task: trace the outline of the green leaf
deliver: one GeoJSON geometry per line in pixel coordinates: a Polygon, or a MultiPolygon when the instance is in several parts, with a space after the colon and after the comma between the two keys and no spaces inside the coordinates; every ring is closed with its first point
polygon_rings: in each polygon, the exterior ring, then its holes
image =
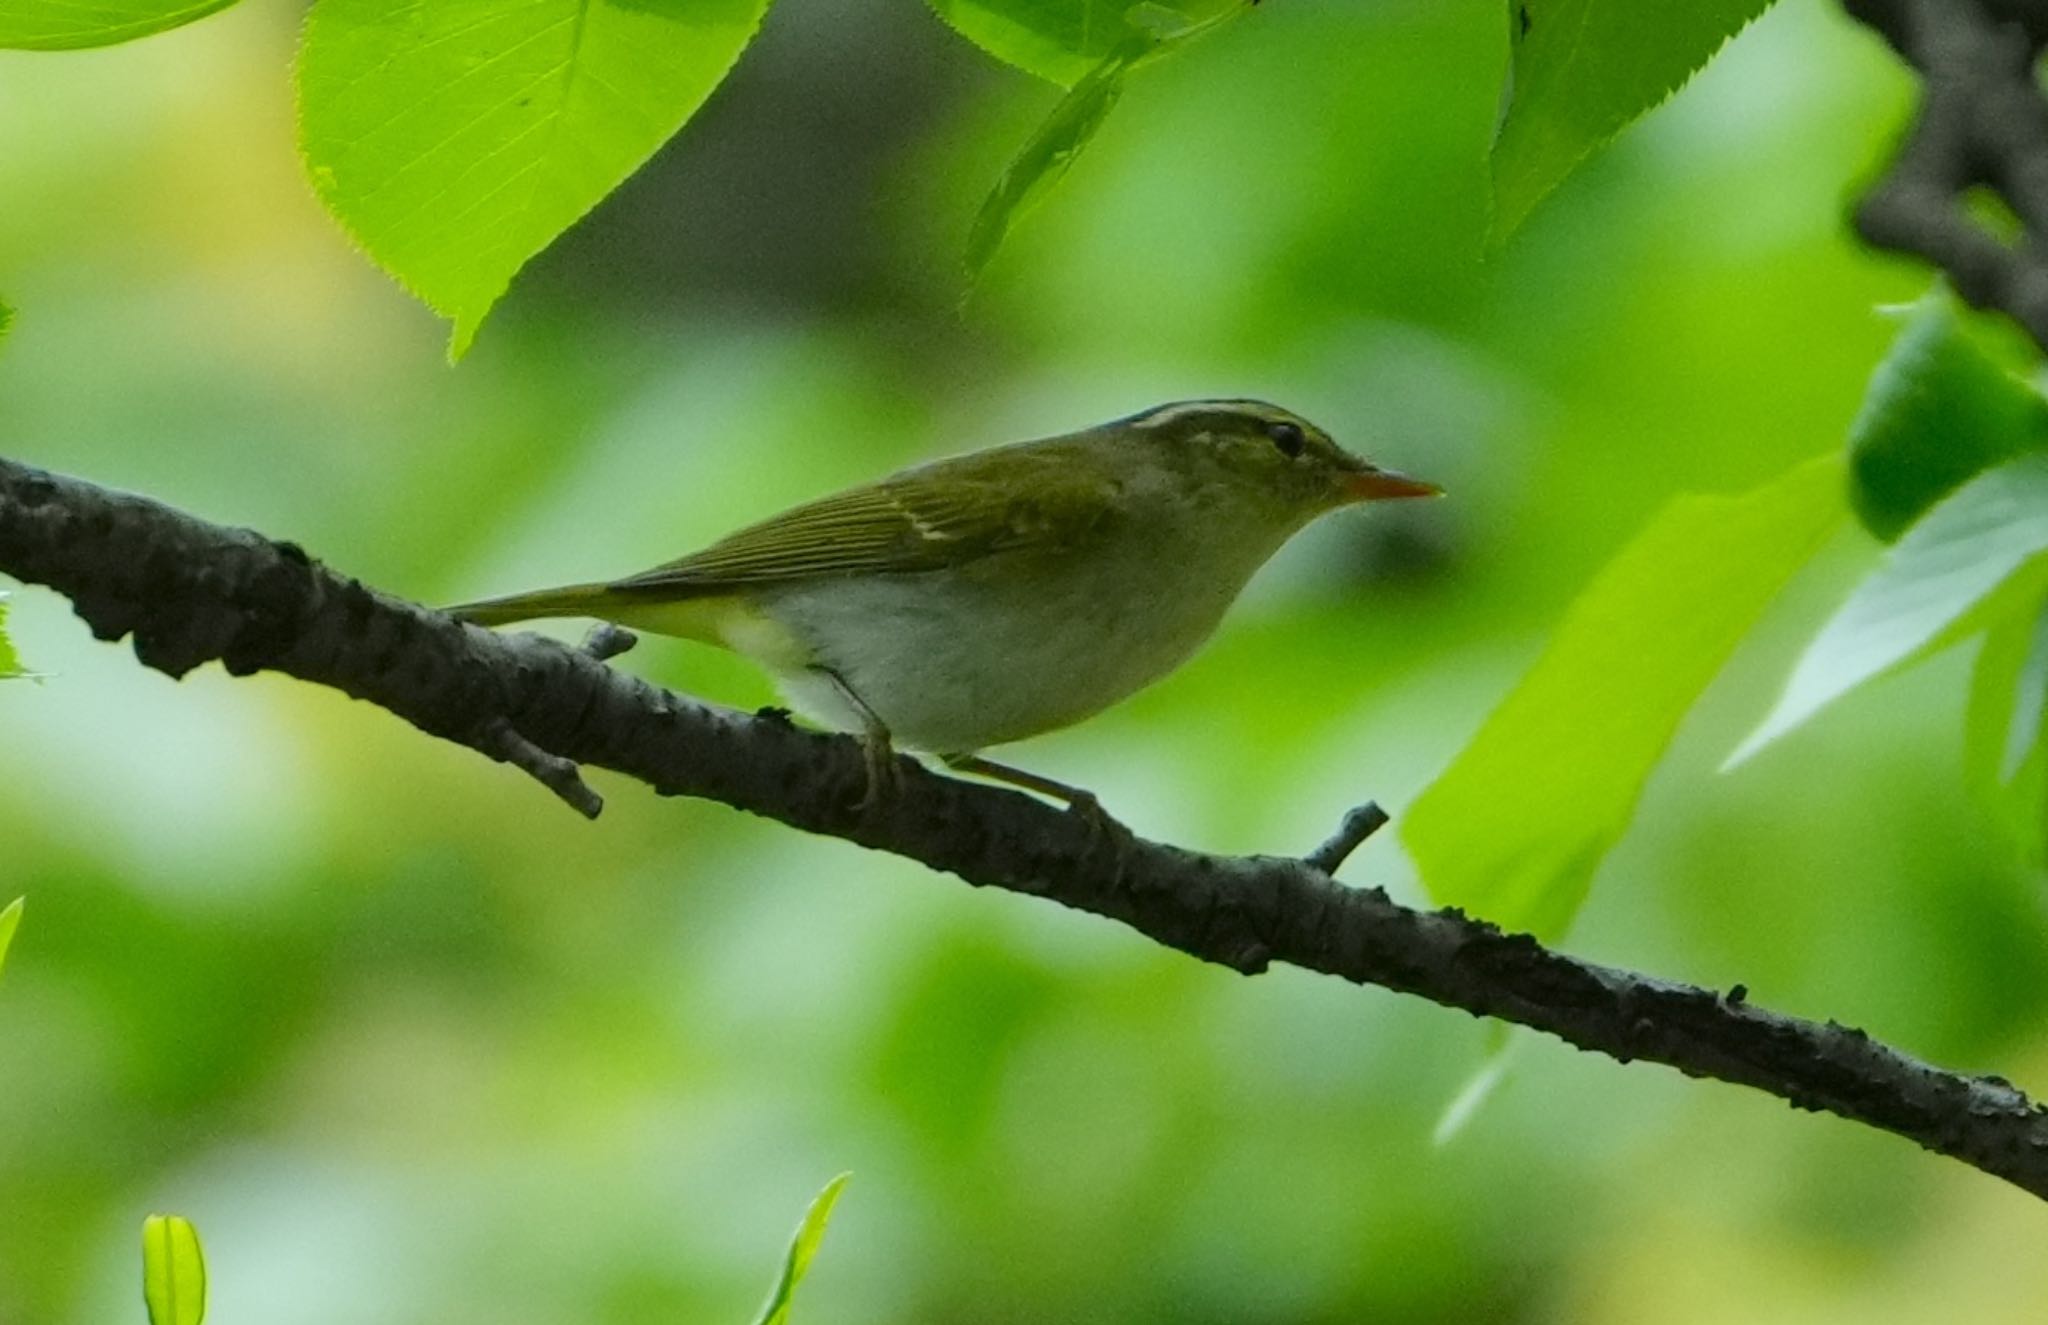
{"type": "Polygon", "coordinates": [[[1972,613],[2048,554],[2048,457],[2028,456],[1983,473],[1936,506],[1889,550],[1883,563],[1860,583],[1804,651],[1773,710],[1728,759],[1727,766],[1738,764],[1857,686],[1957,638],[1978,619],[1972,613]]]}
{"type": "Polygon", "coordinates": [[[793,1294],[807,1272],[823,1238],[833,1207],[851,1175],[843,1172],[828,1182],[809,1206],[791,1242],[782,1271],[768,1299],[755,1321],[755,1325],[787,1325],[793,1294]]]}
{"type": "Polygon", "coordinates": [[[952,27],[999,59],[1063,86],[1072,86],[1091,73],[1121,45],[1134,25],[1192,27],[1246,8],[1246,0],[1130,0],[929,0],[932,9],[952,27]]]}
{"type": "Polygon", "coordinates": [[[178,27],[227,8],[236,0],[0,0],[0,48],[51,50],[101,46],[128,41],[178,27]]]}
{"type": "Polygon", "coordinates": [[[143,1225],[144,1275],[144,1296],[151,1325],[201,1325],[205,1315],[206,1273],[202,1247],[195,1229],[188,1220],[176,1215],[150,1215],[143,1225]]]}
{"type": "Polygon", "coordinates": [[[2048,400],[1997,362],[1971,330],[1952,297],[1938,287],[1914,305],[1909,320],[1874,374],[1849,438],[1852,503],[1864,525],[1877,537],[1891,542],[1938,501],[1977,473],[2024,453],[2048,450],[2048,400]]]}
{"type": "Polygon", "coordinates": [[[0,593],[0,679],[11,679],[32,675],[24,667],[5,630],[5,625],[8,609],[7,596],[0,593]]]}
{"type": "Polygon", "coordinates": [[[1122,39],[1072,87],[1013,159],[978,212],[970,229],[965,259],[970,281],[978,277],[1017,220],[1045,197],[1093,137],[1120,96],[1130,71],[1204,34],[1243,11],[1240,0],[1234,0],[1230,8],[1197,22],[1184,21],[1178,12],[1150,4],[1134,5],[1125,16],[1122,39]]]}
{"type": "Polygon", "coordinates": [[[19,926],[25,907],[25,898],[18,898],[0,911],[0,969],[4,969],[5,959],[13,938],[19,926]]]}
{"type": "Polygon", "coordinates": [[[11,330],[15,319],[16,310],[3,299],[0,299],[0,341],[4,339],[11,330]]]}
{"type": "Polygon", "coordinates": [[[767,0],[319,0],[307,20],[299,60],[300,144],[312,182],[322,200],[368,253],[437,312],[453,320],[451,359],[466,351],[481,321],[519,269],[637,168],[691,116],[725,75],[759,26],[767,0]]]}
{"type": "Polygon", "coordinates": [[[1495,242],[1504,240],[1572,169],[1630,122],[1676,92],[1730,38],[1771,4],[1766,0],[1508,0],[1512,54],[1501,122],[1491,152],[1495,242]]]}
{"type": "Polygon", "coordinates": [[[970,228],[965,260],[970,280],[979,276],[1015,222],[1046,195],[1095,133],[1119,97],[1131,61],[1125,56],[1112,56],[1074,86],[1014,158],[980,208],[970,228]]]}
{"type": "Polygon", "coordinates": [[[1598,861],[1626,827],[1642,788],[1682,718],[1777,592],[1842,518],[1840,460],[1823,456],[1741,496],[1685,496],[1671,502],[1608,564],[1574,603],[1537,662],[1440,778],[1423,792],[1403,820],[1401,834],[1436,902],[1462,906],[1507,927],[1555,938],[1582,905],[1598,861]]]}
{"type": "Polygon", "coordinates": [[[2048,720],[2048,603],[2015,594],[2010,608],[1991,621],[1973,671],[1965,728],[1965,782],[2010,839],[2020,857],[2035,868],[2048,862],[2048,741],[2042,740],[2048,720]]]}

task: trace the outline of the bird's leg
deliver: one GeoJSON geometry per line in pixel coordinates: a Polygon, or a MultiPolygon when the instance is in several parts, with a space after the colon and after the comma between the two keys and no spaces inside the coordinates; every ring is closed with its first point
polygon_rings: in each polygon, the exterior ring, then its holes
{"type": "Polygon", "coordinates": [[[1060,800],[1079,813],[1099,812],[1099,803],[1093,793],[1037,774],[966,753],[942,756],[943,762],[952,769],[1007,783],[1060,800]]]}
{"type": "Polygon", "coordinates": [[[1106,812],[1093,792],[1020,769],[968,753],[941,756],[949,768],[1017,786],[1064,802],[1070,812],[1085,821],[1093,838],[1099,843],[1106,840],[1115,847],[1119,858],[1132,839],[1131,830],[1106,812]]]}
{"type": "Polygon", "coordinates": [[[885,796],[893,795],[899,782],[891,734],[887,726],[841,675],[832,668],[820,665],[812,669],[828,679],[838,694],[859,717],[862,724],[860,738],[866,763],[867,788],[854,808],[857,813],[865,814],[877,807],[885,796]]]}

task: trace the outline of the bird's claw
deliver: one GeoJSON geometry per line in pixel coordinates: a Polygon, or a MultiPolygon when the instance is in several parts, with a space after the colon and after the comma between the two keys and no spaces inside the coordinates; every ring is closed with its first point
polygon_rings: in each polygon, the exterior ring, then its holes
{"type": "Polygon", "coordinates": [[[1076,788],[1067,796],[1067,812],[1081,821],[1088,832],[1090,855],[1096,854],[1107,848],[1113,853],[1119,869],[1136,839],[1131,830],[1107,811],[1094,793],[1076,788]]]}
{"type": "Polygon", "coordinates": [[[864,791],[852,806],[855,814],[864,817],[877,809],[886,801],[894,798],[902,785],[902,775],[897,763],[894,748],[887,734],[870,732],[858,737],[863,752],[866,775],[864,791]]]}

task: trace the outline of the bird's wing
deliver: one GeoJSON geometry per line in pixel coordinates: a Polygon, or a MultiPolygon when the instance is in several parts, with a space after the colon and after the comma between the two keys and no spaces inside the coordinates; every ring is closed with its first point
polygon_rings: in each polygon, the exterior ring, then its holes
{"type": "Polygon", "coordinates": [[[857,574],[902,573],[946,568],[1009,549],[1076,547],[1100,532],[1114,516],[1118,484],[1066,448],[1038,450],[1015,446],[937,462],[803,505],[742,530],[694,554],[608,585],[615,592],[695,595],[748,587],[857,574]]]}

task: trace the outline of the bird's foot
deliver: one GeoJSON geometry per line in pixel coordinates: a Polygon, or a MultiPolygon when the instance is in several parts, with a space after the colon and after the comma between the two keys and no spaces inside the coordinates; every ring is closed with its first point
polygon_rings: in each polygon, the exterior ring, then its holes
{"type": "Polygon", "coordinates": [[[945,756],[948,766],[960,771],[1007,783],[1063,802],[1068,812],[1083,824],[1089,833],[1089,851],[1092,856],[1106,848],[1113,851],[1119,870],[1136,838],[1129,828],[1109,814],[1092,791],[970,754],[945,756]]]}

